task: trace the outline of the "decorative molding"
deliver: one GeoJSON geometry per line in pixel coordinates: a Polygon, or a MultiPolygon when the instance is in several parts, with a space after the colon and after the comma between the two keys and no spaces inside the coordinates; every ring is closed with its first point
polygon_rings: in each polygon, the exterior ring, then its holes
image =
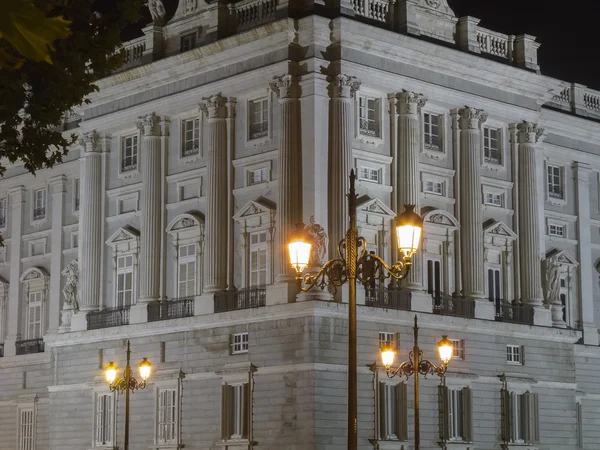
{"type": "Polygon", "coordinates": [[[460,123],[460,130],[478,130],[486,121],[488,116],[486,112],[482,109],[477,109],[466,106],[463,108],[459,109],[460,123]]]}
{"type": "Polygon", "coordinates": [[[331,98],[352,98],[359,89],[361,84],[357,77],[345,75],[346,74],[338,74],[338,75],[327,77],[327,80],[329,84],[328,89],[329,89],[331,98]]]}
{"type": "Polygon", "coordinates": [[[219,93],[212,96],[202,98],[202,103],[199,104],[200,111],[204,113],[208,119],[227,119],[227,109],[226,105],[227,101],[226,97],[223,96],[219,93]]]}

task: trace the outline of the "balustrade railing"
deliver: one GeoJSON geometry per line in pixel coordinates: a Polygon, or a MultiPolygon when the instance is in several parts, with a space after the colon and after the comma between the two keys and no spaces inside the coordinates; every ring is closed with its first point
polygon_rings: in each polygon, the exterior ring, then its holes
{"type": "Polygon", "coordinates": [[[433,312],[436,314],[460,317],[471,318],[475,318],[475,302],[472,300],[459,297],[454,297],[441,293],[438,295],[434,294],[432,297],[433,305],[433,312]]]}
{"type": "Polygon", "coordinates": [[[146,49],[146,36],[142,36],[140,37],[123,43],[123,50],[125,54],[124,62],[122,66],[118,69],[119,71],[134,67],[142,64],[143,55],[146,49]]]}
{"type": "Polygon", "coordinates": [[[352,0],[353,9],[355,14],[375,21],[387,23],[389,19],[390,1],[388,0],[352,0]]]}
{"type": "Polygon", "coordinates": [[[255,287],[251,288],[248,288],[237,291],[227,291],[215,294],[214,299],[214,309],[215,313],[237,310],[247,309],[261,307],[266,305],[266,289],[263,287],[255,287]]]}
{"type": "Polygon", "coordinates": [[[365,292],[365,305],[372,307],[399,310],[405,310],[407,311],[411,310],[411,292],[409,291],[398,289],[390,289],[383,287],[377,287],[365,292]]]}
{"type": "Polygon", "coordinates": [[[16,355],[21,355],[41,353],[44,352],[44,343],[42,337],[37,339],[33,339],[17,341],[15,343],[16,355]]]}
{"type": "Polygon", "coordinates": [[[237,32],[249,29],[262,24],[267,21],[275,18],[277,7],[277,0],[247,0],[235,4],[235,10],[237,25],[237,32]]]}
{"type": "Polygon", "coordinates": [[[108,308],[98,311],[88,313],[86,317],[87,321],[87,329],[92,330],[113,327],[129,324],[130,306],[123,306],[125,307],[108,308]]]}
{"type": "Polygon", "coordinates": [[[534,309],[532,306],[521,304],[523,303],[512,304],[498,299],[495,303],[495,320],[498,321],[534,325],[534,309]]]}
{"type": "Polygon", "coordinates": [[[600,91],[597,91],[590,89],[585,86],[576,84],[572,84],[571,86],[564,89],[554,96],[549,103],[561,109],[569,111],[578,114],[582,113],[597,117],[600,117],[600,91]]]}
{"type": "Polygon", "coordinates": [[[147,308],[148,312],[148,322],[158,321],[179,318],[194,316],[194,297],[189,297],[187,298],[177,298],[169,300],[149,303],[147,308]]]}
{"type": "Polygon", "coordinates": [[[477,39],[481,52],[508,59],[510,56],[512,42],[508,35],[506,35],[482,28],[477,28],[477,39]]]}

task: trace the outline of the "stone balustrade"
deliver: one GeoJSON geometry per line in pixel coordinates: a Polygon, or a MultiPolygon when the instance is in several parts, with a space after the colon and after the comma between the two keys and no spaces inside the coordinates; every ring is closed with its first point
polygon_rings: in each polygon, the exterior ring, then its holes
{"type": "Polygon", "coordinates": [[[560,109],[574,113],[578,115],[588,116],[598,118],[600,117],[600,91],[596,91],[579,84],[574,83],[567,87],[553,97],[549,104],[560,109]]]}
{"type": "Polygon", "coordinates": [[[143,56],[146,49],[146,41],[145,36],[141,36],[141,37],[128,41],[123,44],[123,49],[125,53],[125,58],[123,66],[118,70],[126,70],[143,64],[143,56]]]}
{"type": "Polygon", "coordinates": [[[388,0],[352,0],[352,5],[354,13],[358,16],[364,17],[368,19],[376,21],[376,22],[389,23],[390,19],[390,7],[393,3],[388,0]]]}
{"type": "Polygon", "coordinates": [[[264,23],[272,20],[276,17],[276,13],[278,5],[278,0],[245,0],[241,2],[235,3],[232,7],[235,12],[236,31],[238,32],[253,28],[264,23]]]}

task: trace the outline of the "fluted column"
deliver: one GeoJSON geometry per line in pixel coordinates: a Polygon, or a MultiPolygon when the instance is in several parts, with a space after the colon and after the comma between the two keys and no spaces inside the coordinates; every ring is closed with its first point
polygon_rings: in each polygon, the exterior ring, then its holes
{"type": "Polygon", "coordinates": [[[208,135],[206,209],[205,236],[204,278],[205,284],[204,293],[212,293],[225,290],[227,283],[227,210],[228,193],[227,172],[227,117],[226,98],[218,94],[204,99],[200,106],[201,110],[205,113],[208,120],[208,135]]]}
{"type": "MultiPolygon", "coordinates": [[[[421,94],[403,90],[397,95],[398,119],[398,138],[397,142],[398,148],[396,161],[397,167],[396,189],[397,193],[395,209],[397,214],[403,213],[406,205],[415,205],[415,212],[420,213],[419,159],[421,138],[420,127],[420,110],[426,103],[427,99],[421,94]]],[[[405,287],[414,290],[422,290],[422,252],[417,252],[413,258],[413,264],[406,281],[405,287]]]]}
{"type": "Polygon", "coordinates": [[[83,135],[79,142],[83,146],[80,161],[80,205],[78,258],[79,264],[79,308],[81,312],[94,311],[98,309],[100,304],[101,259],[102,241],[102,151],[98,133],[92,131],[83,135]]]}
{"type": "MultiPolygon", "coordinates": [[[[48,306],[48,333],[54,333],[58,331],[59,325],[61,297],[62,265],[63,256],[61,251],[51,252],[50,262],[50,292],[48,306]]],[[[63,226],[64,204],[66,189],[66,177],[63,175],[59,175],[50,179],[50,187],[52,198],[52,244],[57,248],[63,249],[63,226]]]]}
{"type": "Polygon", "coordinates": [[[299,87],[295,78],[290,75],[284,75],[275,78],[270,84],[271,89],[275,92],[279,100],[281,122],[278,164],[279,173],[278,178],[278,200],[276,216],[277,239],[276,252],[276,282],[289,281],[294,280],[295,274],[289,262],[287,245],[290,233],[295,229],[295,224],[302,222],[302,187],[300,117],[299,87]]]}
{"type": "Polygon", "coordinates": [[[328,215],[329,241],[329,258],[338,257],[338,244],[344,237],[348,222],[347,207],[347,197],[349,186],[349,176],[351,168],[354,113],[352,98],[361,85],[357,78],[341,74],[329,78],[330,102],[329,129],[329,158],[328,215]]]}
{"type": "Polygon", "coordinates": [[[536,143],[543,130],[535,124],[527,122],[517,124],[518,150],[518,176],[517,181],[519,188],[518,214],[519,218],[519,239],[521,286],[521,301],[526,304],[538,307],[542,307],[542,286],[540,249],[539,245],[540,239],[540,232],[536,167],[536,143]]]}
{"type": "Polygon", "coordinates": [[[143,187],[141,199],[141,236],[140,269],[140,296],[138,301],[141,303],[159,300],[160,295],[161,255],[161,216],[162,212],[161,189],[162,182],[161,177],[161,133],[160,118],[152,113],[141,118],[137,124],[142,134],[141,171],[143,187]]]}
{"type": "Polygon", "coordinates": [[[459,109],[461,135],[460,140],[460,168],[462,172],[460,182],[460,196],[462,200],[460,208],[460,232],[462,267],[462,285],[464,297],[472,299],[484,299],[484,272],[483,268],[484,252],[481,197],[480,190],[481,143],[480,128],[487,118],[487,114],[483,110],[467,107],[459,109]]]}

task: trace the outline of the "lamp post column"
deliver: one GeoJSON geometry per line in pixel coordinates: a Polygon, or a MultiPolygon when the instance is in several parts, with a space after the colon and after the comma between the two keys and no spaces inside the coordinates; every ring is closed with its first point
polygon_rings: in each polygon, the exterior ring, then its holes
{"type": "Polygon", "coordinates": [[[125,398],[125,415],[124,446],[124,450],[129,450],[129,426],[130,404],[130,388],[131,378],[130,355],[131,354],[130,347],[130,343],[128,339],[127,344],[127,360],[125,372],[125,383],[126,387],[125,398]]]}
{"type": "Polygon", "coordinates": [[[418,328],[417,317],[415,314],[414,322],[414,326],[413,361],[414,387],[414,432],[415,434],[414,439],[415,445],[414,450],[420,450],[420,420],[419,389],[419,372],[420,350],[418,344],[418,328]]]}

